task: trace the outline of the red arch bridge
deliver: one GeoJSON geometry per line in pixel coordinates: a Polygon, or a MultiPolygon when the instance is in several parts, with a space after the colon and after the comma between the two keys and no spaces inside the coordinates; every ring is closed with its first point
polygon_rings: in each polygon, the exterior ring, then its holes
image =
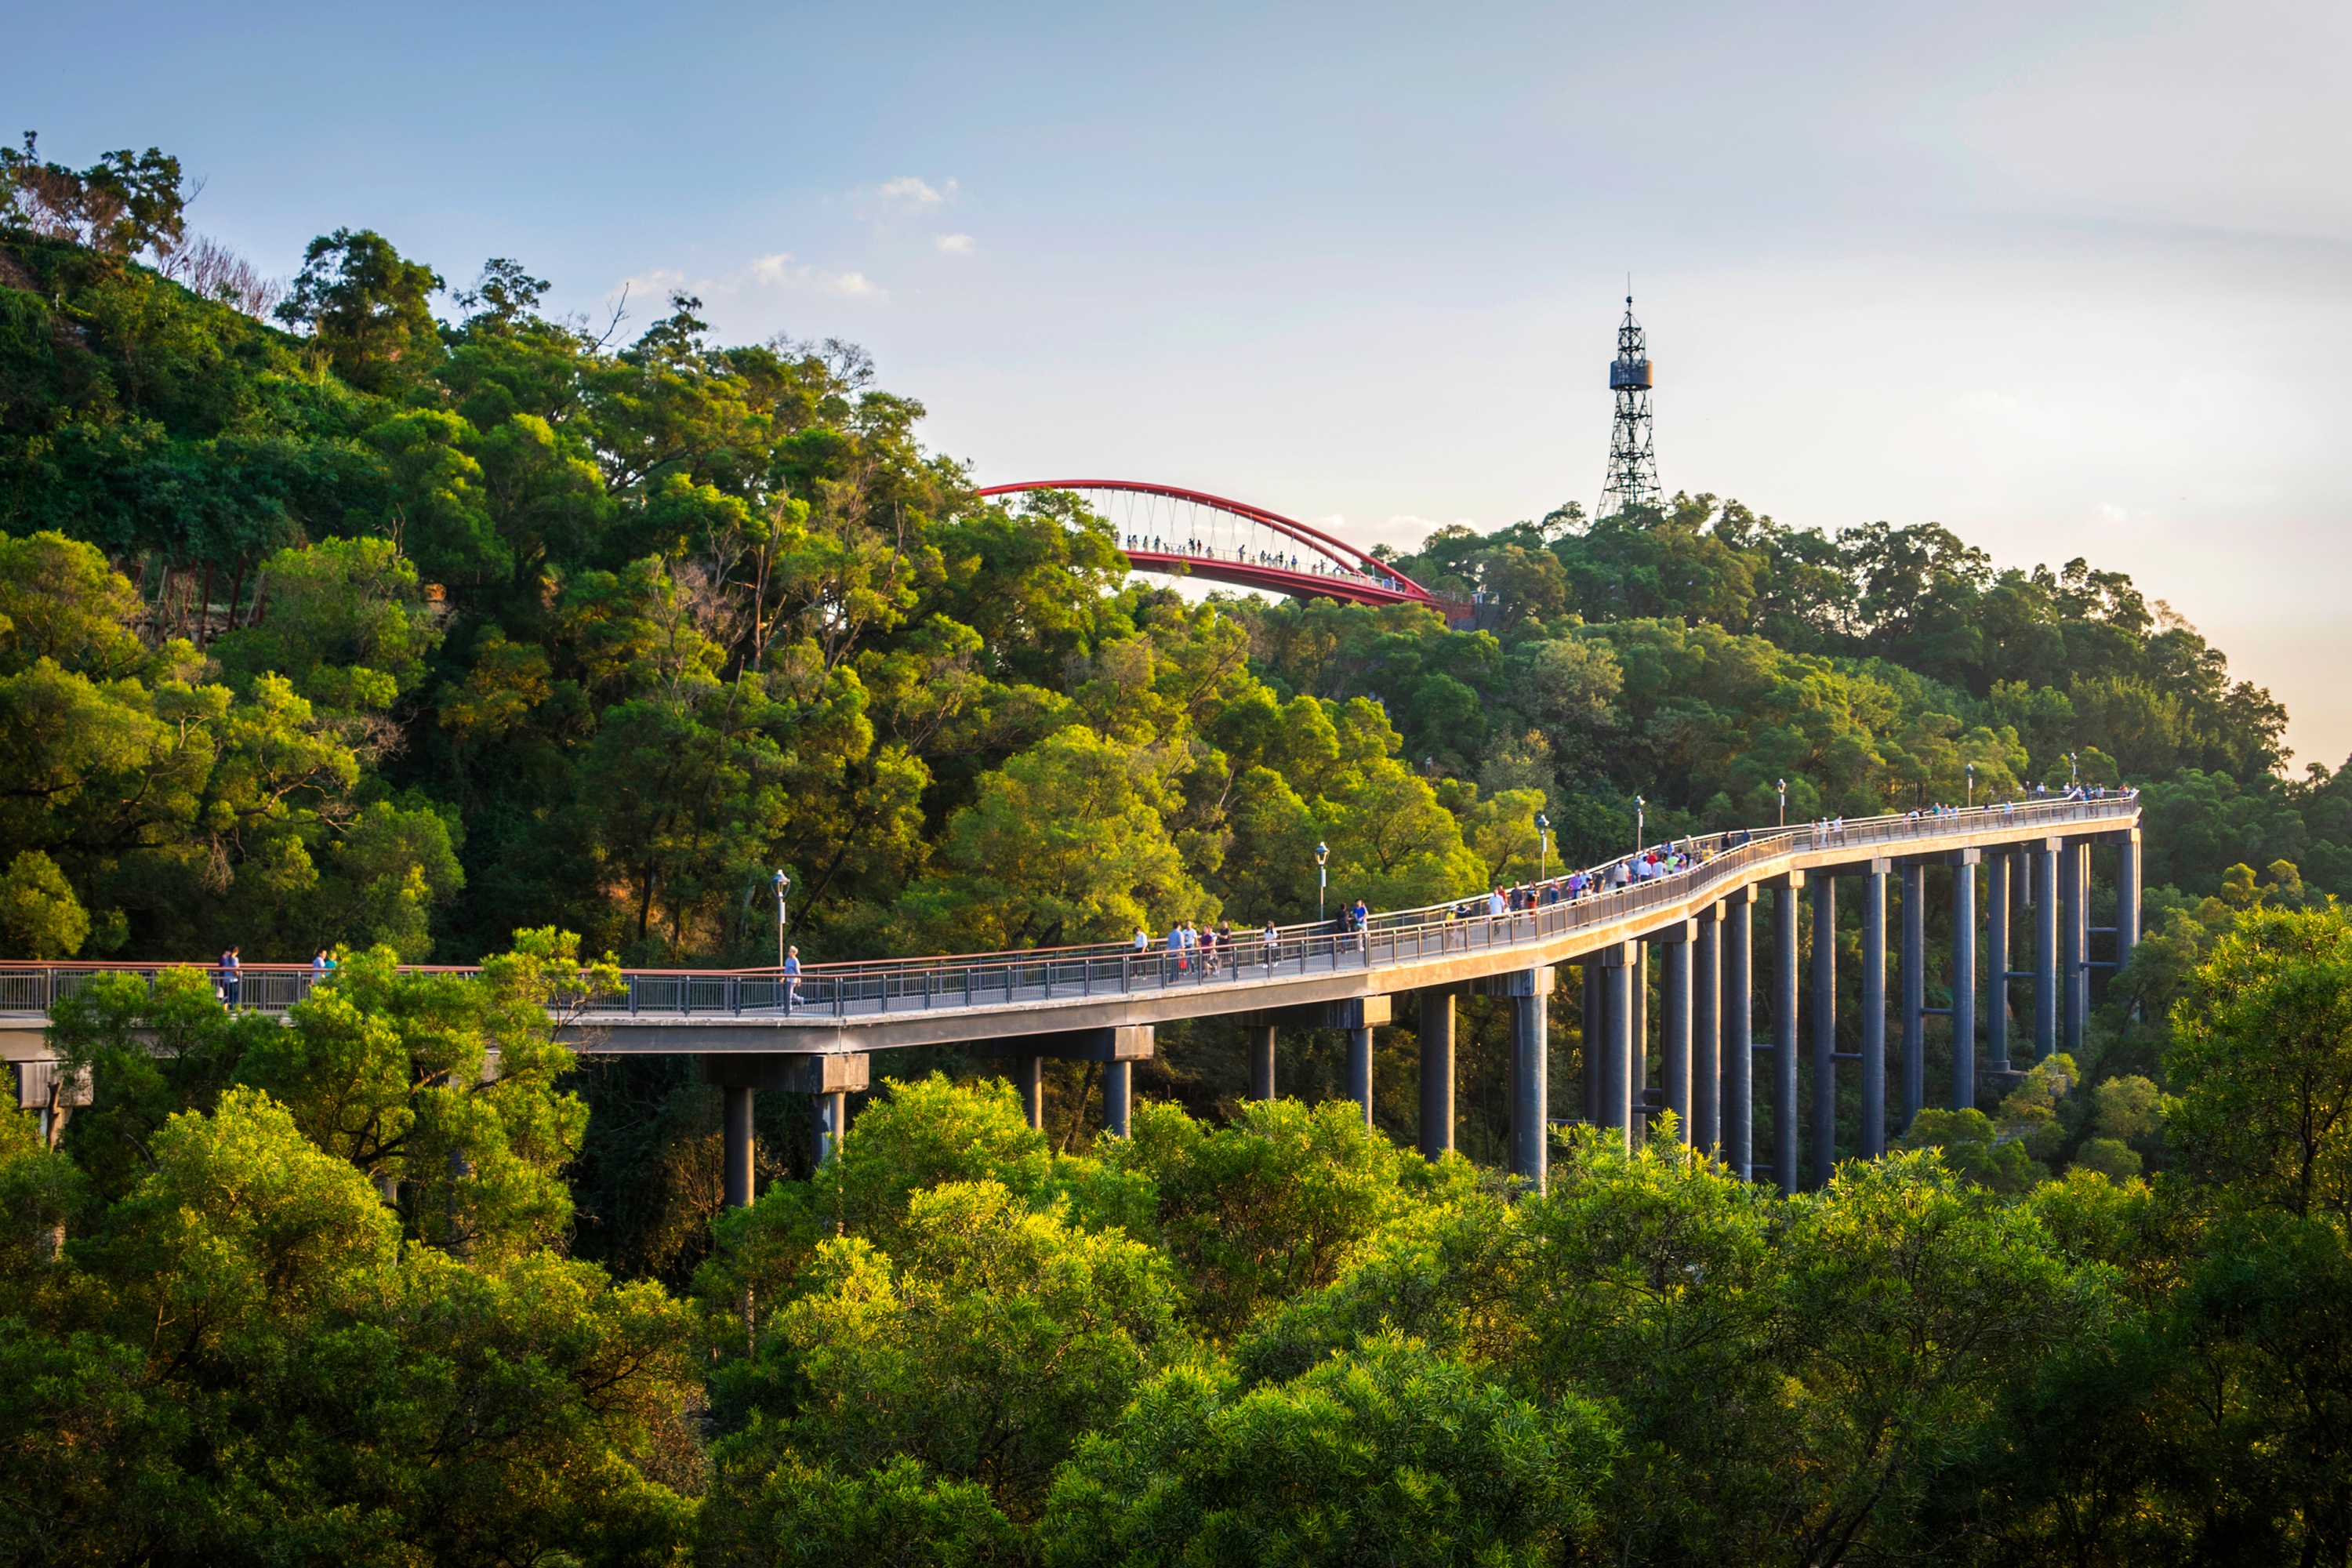
{"type": "Polygon", "coordinates": [[[1433,594],[1393,566],[1308,525],[1250,504],[1179,487],[1118,479],[1058,479],[1025,481],[983,488],[982,497],[1007,497],[1039,491],[1076,492],[1093,512],[1112,523],[1123,550],[1137,571],[1186,576],[1297,598],[1321,597],[1369,605],[1419,605],[1436,610],[1454,626],[1475,626],[1477,605],[1433,594]]]}

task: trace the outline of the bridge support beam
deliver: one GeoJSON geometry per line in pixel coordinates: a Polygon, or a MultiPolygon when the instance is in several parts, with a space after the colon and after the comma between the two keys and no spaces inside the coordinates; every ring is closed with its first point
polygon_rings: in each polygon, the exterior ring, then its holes
{"type": "Polygon", "coordinates": [[[846,1127],[847,1096],[846,1091],[834,1091],[814,1095],[815,1154],[819,1165],[828,1162],[838,1152],[841,1140],[846,1127]]]}
{"type": "Polygon", "coordinates": [[[2034,866],[2033,910],[2035,927],[2035,996],[2034,1059],[2045,1058],[2058,1048],[2059,865],[2062,838],[2048,838],[2040,842],[2032,852],[2034,866]]]}
{"type": "Polygon", "coordinates": [[[1105,1064],[1104,1096],[1106,1130],[1112,1135],[1124,1138],[1129,1135],[1131,1113],[1133,1065],[1131,1061],[1120,1060],[1105,1064]]]}
{"type": "Polygon", "coordinates": [[[2087,906],[2088,844],[2080,838],[2068,840],[2060,857],[2061,908],[2063,919],[2063,1042],[2067,1052],[2080,1051],[2088,1001],[2087,906]]]}
{"type": "Polygon", "coordinates": [[[1630,1073],[1630,1103],[1633,1109],[1627,1127],[1638,1143],[1645,1127],[1650,1073],[1651,1021],[1649,1004],[1650,956],[1647,942],[1635,942],[1630,986],[1632,1002],[1630,1073]]]}
{"type": "Polygon", "coordinates": [[[968,1048],[1012,1058],[1009,1075],[1020,1092],[1031,1128],[1043,1131],[1043,1061],[1050,1059],[1119,1064],[1152,1058],[1155,1047],[1154,1025],[1107,1026],[1005,1037],[973,1042],[968,1048]]]}
{"type": "Polygon", "coordinates": [[[1798,869],[1774,880],[1775,945],[1771,975],[1773,1024],[1771,1095],[1775,1118],[1773,1177],[1785,1194],[1797,1190],[1799,1145],[1797,1093],[1800,901],[1806,874],[1798,869]]]}
{"type": "Polygon", "coordinates": [[[1984,1017],[1985,1067],[1988,1072],[2004,1075],[2009,1069],[2009,1040],[2011,882],[2011,855],[2005,850],[1996,850],[1986,861],[1986,978],[1989,987],[1984,1017]]]}
{"type": "Polygon", "coordinates": [[[1603,963],[1596,956],[1588,956],[1578,964],[1580,981],[1582,1100],[1583,1121],[1596,1129],[1609,1125],[1605,1108],[1604,1065],[1607,1050],[1606,1000],[1607,984],[1603,963]]]}
{"type": "Polygon", "coordinates": [[[1952,1023],[1953,1074],[1952,1105],[1956,1110],[1974,1108],[1976,1070],[1976,868],[1981,851],[1968,847],[1952,856],[1953,935],[1951,1019],[1952,1023]]]}
{"type": "Polygon", "coordinates": [[[1249,1098],[1255,1100],[1268,1101],[1276,1098],[1276,1047],[1277,1029],[1272,1025],[1244,1026],[1244,1033],[1250,1074],[1249,1098]]]}
{"type": "Polygon", "coordinates": [[[1826,1186],[1835,1163],[1837,1089],[1836,1068],[1836,973],[1837,945],[1836,877],[1817,871],[1811,883],[1812,927],[1811,1029],[1811,1156],[1806,1178],[1809,1189],[1826,1186]]]}
{"type": "Polygon", "coordinates": [[[698,1058],[703,1081],[722,1088],[722,1184],[726,1206],[741,1207],[751,1204],[756,1150],[752,1122],[756,1092],[762,1089],[813,1096],[817,1132],[816,1152],[820,1163],[831,1156],[845,1126],[847,1094],[867,1089],[870,1079],[870,1056],[866,1053],[797,1053],[737,1052],[703,1054],[698,1058]]]}
{"type": "Polygon", "coordinates": [[[1925,908],[1924,867],[1916,861],[1906,861],[1902,867],[1901,948],[1900,966],[1902,1038],[1901,1054],[1901,1130],[1907,1131],[1924,1104],[1925,908]]]}
{"type": "Polygon", "coordinates": [[[1631,1074],[1635,1045],[1633,1036],[1634,980],[1638,971],[1638,943],[1616,942],[1602,951],[1598,959],[1604,980],[1601,1110],[1603,1128],[1617,1134],[1619,1145],[1630,1152],[1633,1096],[1631,1074]]]}
{"type": "Polygon", "coordinates": [[[1754,1179],[1754,1071],[1755,1046],[1752,949],[1753,908],[1758,889],[1751,884],[1732,889],[1723,900],[1721,1051],[1723,1136],[1722,1157],[1738,1181],[1748,1182],[1754,1179]]]}
{"type": "MultiPolygon", "coordinates": [[[[1391,1022],[1391,999],[1384,994],[1242,1013],[1236,1019],[1245,1029],[1303,1028],[1337,1028],[1349,1033],[1348,1078],[1349,1097],[1360,1106],[1367,1127],[1372,1124],[1372,1043],[1374,1027],[1391,1022]]],[[[1267,1098],[1271,1098],[1272,1060],[1270,1038],[1257,1042],[1264,1045],[1267,1098]]],[[[1253,1076],[1255,1079],[1257,1064],[1254,1061],[1253,1076]]]]}
{"type": "Polygon", "coordinates": [[[1720,900],[1697,915],[1697,941],[1693,958],[1694,991],[1690,1031],[1692,1044],[1690,1130],[1688,1141],[1701,1151],[1713,1155],[1720,1149],[1722,1121],[1722,941],[1724,905],[1720,900]]]}
{"type": "Polygon", "coordinates": [[[1864,1158],[1883,1157],[1886,1149],[1886,924],[1885,921],[1886,888],[1891,861],[1882,858],[1870,860],[1864,873],[1861,938],[1863,968],[1860,1151],[1864,1158]]]}
{"type": "Polygon", "coordinates": [[[1013,1057],[1010,1075],[1020,1094],[1027,1124],[1034,1131],[1043,1131],[1043,1100],[1042,1057],[1034,1054],[1024,1054],[1013,1057]]]}
{"type": "Polygon", "coordinates": [[[1368,1129],[1373,1125],[1373,1063],[1374,1030],[1370,1026],[1349,1030],[1348,1077],[1349,1096],[1360,1107],[1364,1124],[1368,1129]]]}
{"type": "Polygon", "coordinates": [[[723,1202],[728,1208],[748,1207],[752,1200],[755,1146],[753,1127],[754,1090],[748,1087],[723,1088],[722,1138],[723,1202]]]}
{"type": "Polygon", "coordinates": [[[1434,1163],[1454,1147],[1455,1032],[1455,1000],[1451,991],[1431,989],[1421,993],[1418,999],[1420,1098],[1420,1152],[1425,1159],[1434,1163]]]}
{"type": "Polygon", "coordinates": [[[1550,967],[1539,967],[1497,978],[1508,980],[1513,1010],[1513,1100],[1510,1123],[1513,1174],[1531,1184],[1539,1193],[1548,1185],[1549,1092],[1549,1050],[1548,1002],[1554,977],[1550,967]]]}
{"type": "Polygon", "coordinates": [[[1694,959],[1700,921],[1687,918],[1663,932],[1652,933],[1647,941],[1659,950],[1661,961],[1661,1048],[1664,1109],[1675,1116],[1677,1141],[1685,1148],[1693,1143],[1694,959]]]}
{"type": "Polygon", "coordinates": [[[2119,834],[2116,839],[2117,856],[2116,868],[2117,893],[2116,936],[2118,966],[2127,963],[2141,936],[2141,831],[2135,827],[2119,834]]]}

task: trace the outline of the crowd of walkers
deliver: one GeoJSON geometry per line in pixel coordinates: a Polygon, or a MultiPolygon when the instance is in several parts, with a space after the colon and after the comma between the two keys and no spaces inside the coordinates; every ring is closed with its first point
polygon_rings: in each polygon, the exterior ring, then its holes
{"type": "MultiPolygon", "coordinates": [[[[1755,839],[1754,831],[1743,829],[1665,841],[1594,868],[1571,870],[1556,877],[1493,887],[1483,898],[1465,900],[1445,907],[1440,919],[1448,929],[1447,946],[1453,943],[1452,930],[1485,923],[1487,932],[1514,917],[1644,884],[1691,869],[1755,839]]],[[[1181,921],[1167,934],[1165,950],[1171,976],[1204,979],[1236,963],[1262,963],[1270,968],[1286,959],[1285,936],[1269,919],[1254,954],[1239,952],[1229,922],[1219,928],[1181,921]]],[[[1362,951],[1369,942],[1373,916],[1360,898],[1331,918],[1326,930],[1348,951],[1362,951]]],[[[2085,801],[2128,797],[2134,791],[2099,786],[2071,786],[2056,791],[2039,785],[2018,798],[2000,803],[2000,809],[2013,814],[2019,802],[2085,801]]],[[[1795,829],[1822,845],[1841,839],[1848,825],[1843,816],[1815,820],[1795,829]]],[[[1961,807],[1938,803],[1906,813],[1906,822],[1958,815],[1961,807]]],[[[1140,955],[1155,946],[1150,931],[1139,926],[1134,938],[1135,952],[1140,955]]]]}
{"type": "MultiPolygon", "coordinates": [[[[1570,870],[1554,878],[1493,887],[1484,898],[1461,900],[1444,908],[1442,917],[1450,948],[1454,929],[1486,921],[1487,932],[1513,917],[1643,884],[1688,870],[1753,840],[1754,833],[1745,829],[1663,842],[1595,868],[1570,870]]],[[[1132,934],[1132,955],[1139,961],[1158,954],[1166,978],[1204,980],[1248,963],[1272,968],[1301,951],[1270,918],[1253,941],[1236,933],[1231,922],[1179,921],[1157,942],[1148,927],[1139,924],[1132,934]]],[[[1369,943],[1374,914],[1360,897],[1333,917],[1328,930],[1349,950],[1363,951],[1369,943]]],[[[2074,785],[2054,793],[2040,785],[2021,797],[2028,805],[2051,801],[2094,801],[2131,796],[2131,789],[2074,785]]],[[[233,946],[222,952],[215,969],[218,998],[232,1007],[241,1004],[243,976],[239,948],[233,946]]],[[[1821,846],[1842,840],[1847,822],[1839,816],[1814,820],[1795,829],[1821,846]]],[[[802,964],[796,946],[790,949],[781,967],[789,1006],[802,1003],[802,964]]],[[[1961,808],[1941,803],[1909,810],[1904,819],[1910,822],[1957,815],[1961,808]]],[[[310,962],[313,981],[322,980],[337,967],[333,955],[322,946],[310,962]]],[[[2020,799],[2013,798],[1993,807],[2013,815],[2020,799]]]]}

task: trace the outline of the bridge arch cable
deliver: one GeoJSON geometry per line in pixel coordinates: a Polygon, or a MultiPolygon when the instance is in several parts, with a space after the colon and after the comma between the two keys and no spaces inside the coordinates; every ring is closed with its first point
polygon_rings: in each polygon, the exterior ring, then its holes
{"type": "Polygon", "coordinates": [[[1024,481],[982,488],[982,498],[1012,498],[1036,491],[1069,491],[1112,525],[1118,543],[1139,572],[1183,575],[1297,598],[1323,597],[1373,605],[1412,604],[1436,609],[1454,621],[1470,608],[1441,598],[1387,563],[1315,528],[1259,507],[1180,487],[1112,479],[1024,481]]]}

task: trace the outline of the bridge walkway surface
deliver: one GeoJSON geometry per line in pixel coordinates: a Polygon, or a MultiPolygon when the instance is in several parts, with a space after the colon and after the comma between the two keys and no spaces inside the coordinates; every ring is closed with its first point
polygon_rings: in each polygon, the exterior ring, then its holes
{"type": "MultiPolygon", "coordinates": [[[[814,1094],[822,1140],[838,1136],[848,1093],[867,1088],[872,1052],[950,1043],[1006,1055],[1035,1120],[1045,1058],[1106,1062],[1108,1121],[1125,1130],[1132,1061],[1150,1057],[1156,1024],[1224,1016],[1252,1030],[1253,1093],[1270,1096],[1276,1030],[1316,1026],[1350,1030],[1350,1089],[1370,1116],[1372,1028],[1389,1021],[1391,997],[1416,994],[1423,1044],[1422,1151],[1433,1156],[1452,1146],[1452,998],[1482,993],[1516,998],[1512,1167],[1540,1184],[1549,1119],[1546,1003],[1558,964],[1584,965],[1585,1091],[1589,1116],[1633,1139],[1657,1111],[1673,1110],[1686,1137],[1747,1173],[1797,1185],[1798,1138],[1775,1135],[1769,1164],[1754,1163],[1751,1055],[1769,1058],[1765,1095],[1774,1129],[1797,1128],[1798,918],[1810,879],[1814,920],[1833,931],[1838,880],[1863,881],[1864,994],[1885,999],[1886,878],[1902,877],[1899,1016],[1904,1121],[1924,1103],[1922,1037],[1927,1016],[1954,1020],[1954,1105],[1975,1103],[1979,927],[1986,926],[1987,983],[2033,982],[2033,1050],[2079,1043],[2091,971],[2119,964],[2138,938],[2139,801],[2127,793],[1772,828],[1680,842],[1704,857],[1682,872],[1491,917],[1485,899],[1375,914],[1362,931],[1328,921],[1241,932],[1212,966],[1198,953],[1119,944],[814,965],[790,981],[777,970],[624,970],[620,987],[564,1016],[559,1036],[583,1054],[694,1054],[728,1094],[730,1197],[747,1202],[750,1095],[761,1088],[814,1094]],[[1924,878],[1928,867],[1950,867],[1956,984],[1948,1007],[1925,1003],[1924,878]],[[2087,916],[2092,846],[2115,846],[2118,910],[2114,960],[2093,961],[2087,916]],[[1749,913],[1768,890],[1775,910],[1764,985],[1756,986],[1749,913]],[[2033,968],[2010,968],[2011,916],[2021,900],[2033,926],[2033,968]],[[1654,950],[1662,966],[1660,1018],[1648,1018],[1646,971],[1654,950]],[[1773,1037],[1749,1039],[1759,988],[1773,1037]],[[1976,868],[1991,884],[1979,916],[1976,868]]],[[[1835,1049],[1835,942],[1814,943],[1811,1180],[1823,1179],[1833,1145],[1836,1067],[1856,1062],[1865,1093],[1861,1152],[1883,1153],[1884,1008],[1864,1010],[1861,1052],[1835,1049]]],[[[0,963],[0,1051],[16,1066],[20,1104],[49,1102],[55,1059],[43,1039],[53,1001],[99,973],[153,973],[172,964],[0,963]]],[[[252,965],[240,971],[240,1005],[283,1012],[320,982],[309,965],[252,965]]],[[[1986,1072],[2009,1073],[2006,1006],[1985,1011],[1986,1072]]]]}

